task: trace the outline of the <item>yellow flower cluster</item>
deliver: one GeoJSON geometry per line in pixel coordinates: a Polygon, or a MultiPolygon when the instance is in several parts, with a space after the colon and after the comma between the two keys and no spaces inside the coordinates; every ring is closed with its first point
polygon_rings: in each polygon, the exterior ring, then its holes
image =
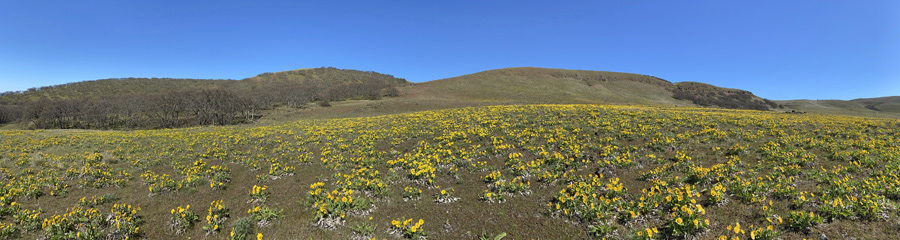
{"type": "Polygon", "coordinates": [[[403,218],[395,219],[391,221],[392,228],[402,234],[404,237],[412,239],[418,239],[418,237],[424,235],[424,231],[421,230],[421,228],[424,223],[424,219],[419,219],[416,223],[412,223],[413,219],[402,220],[403,218]]]}
{"type": "Polygon", "coordinates": [[[190,211],[190,205],[186,205],[185,207],[178,206],[175,208],[170,210],[170,215],[172,228],[174,229],[176,234],[180,234],[193,227],[194,223],[199,220],[199,216],[198,216],[192,211],[190,211]]]}
{"type": "Polygon", "coordinates": [[[487,183],[493,183],[500,179],[500,177],[503,175],[499,172],[501,171],[493,171],[487,175],[482,177],[482,180],[487,183]]]}
{"type": "MultiPolygon", "coordinates": [[[[87,207],[77,206],[70,208],[64,213],[60,215],[55,214],[43,219],[41,224],[41,228],[49,233],[52,238],[58,238],[75,236],[94,237],[97,232],[105,231],[109,234],[126,238],[138,236],[141,232],[138,226],[137,214],[140,208],[125,204],[115,204],[112,208],[109,215],[105,216],[98,209],[87,207]]],[[[14,215],[20,225],[26,226],[26,228],[37,221],[37,216],[41,212],[31,212],[30,216],[28,211],[24,211],[14,215]]],[[[1,235],[4,231],[0,230],[1,235]]]]}
{"type": "Polygon", "coordinates": [[[208,213],[206,217],[206,225],[202,228],[209,234],[215,234],[220,231],[222,226],[229,215],[229,211],[222,203],[223,200],[217,200],[211,202],[208,209],[208,213]]]}
{"type": "Polygon", "coordinates": [[[335,189],[329,192],[324,189],[324,183],[320,182],[311,184],[308,198],[312,201],[311,207],[317,210],[316,213],[316,219],[333,218],[338,217],[342,219],[346,218],[346,212],[353,209],[360,210],[370,207],[366,199],[361,197],[357,199],[354,198],[354,189],[347,189],[341,190],[335,189]]]}
{"type": "Polygon", "coordinates": [[[264,191],[268,189],[268,186],[262,186],[254,185],[249,191],[249,195],[250,197],[252,202],[258,203],[262,203],[266,201],[270,194],[264,191]]]}

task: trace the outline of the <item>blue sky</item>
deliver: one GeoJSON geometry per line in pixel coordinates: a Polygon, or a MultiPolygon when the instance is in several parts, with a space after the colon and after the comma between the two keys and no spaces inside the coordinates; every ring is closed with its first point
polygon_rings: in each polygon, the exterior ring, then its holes
{"type": "Polygon", "coordinates": [[[694,81],[747,90],[769,99],[846,99],[900,95],[900,1],[617,1],[324,1],[318,4],[301,1],[0,1],[0,92],[103,78],[128,77],[151,77],[241,79],[267,72],[326,66],[381,72],[417,82],[447,78],[491,69],[525,66],[627,72],[657,76],[673,82],[694,81]]]}

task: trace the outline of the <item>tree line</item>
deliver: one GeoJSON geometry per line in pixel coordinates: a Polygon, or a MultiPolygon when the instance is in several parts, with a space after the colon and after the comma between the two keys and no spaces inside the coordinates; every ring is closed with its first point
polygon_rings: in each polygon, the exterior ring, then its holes
{"type": "MultiPolygon", "coordinates": [[[[327,107],[328,102],[352,99],[376,99],[386,96],[397,96],[397,83],[374,82],[328,84],[299,84],[295,82],[273,82],[261,86],[245,87],[222,85],[192,88],[185,90],[64,99],[43,96],[37,99],[10,101],[17,98],[0,98],[0,124],[17,122],[30,128],[49,129],[139,129],[172,128],[202,125],[226,125],[250,122],[262,116],[260,111],[280,106],[301,107],[309,103],[318,101],[327,107]]],[[[5,93],[6,97],[17,95],[5,93]]]]}
{"type": "Polygon", "coordinates": [[[679,87],[673,89],[673,98],[680,100],[689,100],[698,105],[706,107],[712,106],[716,106],[729,109],[741,109],[760,110],[765,111],[771,108],[782,108],[784,107],[770,100],[766,99],[757,100],[756,97],[748,92],[741,91],[737,92],[719,93],[708,91],[693,91],[679,87]]]}

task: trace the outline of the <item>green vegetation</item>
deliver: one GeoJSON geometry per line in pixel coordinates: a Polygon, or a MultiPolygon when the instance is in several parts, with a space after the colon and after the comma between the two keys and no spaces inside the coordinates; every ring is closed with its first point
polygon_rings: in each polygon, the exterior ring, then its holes
{"type": "Polygon", "coordinates": [[[895,113],[900,113],[900,96],[894,96],[892,97],[870,98],[857,99],[849,101],[864,105],[865,108],[876,111],[890,112],[895,113]]]}
{"type": "Polygon", "coordinates": [[[899,97],[837,101],[769,101],[742,90],[721,88],[701,83],[672,83],[655,77],[622,73],[532,68],[500,69],[418,84],[374,72],[320,68],[263,74],[243,80],[119,79],[69,84],[0,97],[0,120],[42,128],[148,128],[249,123],[253,124],[136,131],[0,130],[0,239],[292,239],[302,235],[315,239],[375,238],[410,239],[531,239],[591,238],[600,239],[690,239],[694,238],[787,239],[854,236],[882,240],[900,234],[896,224],[900,219],[900,121],[895,119],[821,115],[814,112],[858,111],[862,115],[897,117],[899,97]],[[785,108],[810,114],[686,107],[671,105],[755,109],[785,108]],[[638,105],[515,105],[546,102],[563,103],[617,103],[638,105]],[[149,90],[134,91],[143,83],[149,90]]]}
{"type": "Polygon", "coordinates": [[[504,103],[599,103],[666,104],[685,105],[671,98],[671,90],[674,86],[670,82],[654,77],[635,74],[593,71],[533,68],[507,68],[481,72],[453,78],[432,81],[419,84],[426,94],[439,98],[481,102],[504,103]]]}
{"type": "Polygon", "coordinates": [[[683,100],[689,100],[698,105],[703,106],[716,106],[731,109],[769,110],[771,108],[782,108],[778,104],[770,100],[757,97],[748,91],[733,89],[722,88],[707,84],[694,82],[680,82],[675,84],[676,88],[673,91],[673,98],[683,100]]]}
{"type": "Polygon", "coordinates": [[[324,106],[328,106],[330,101],[354,99],[379,99],[384,96],[398,96],[396,87],[406,84],[405,80],[378,73],[330,68],[320,68],[265,74],[240,81],[226,80],[156,79],[109,79],[51,86],[19,93],[4,93],[0,100],[0,124],[14,122],[30,128],[130,129],[167,128],[201,125],[226,125],[249,122],[260,117],[261,111],[281,106],[302,107],[311,102],[318,101],[324,106]]]}
{"type": "Polygon", "coordinates": [[[0,129],[47,128],[110,129],[145,129],[181,127],[203,125],[226,125],[255,122],[276,123],[293,120],[371,116],[463,107],[516,104],[566,103],[617,104],[663,106],[700,106],[733,109],[746,109],[854,115],[874,117],[900,117],[900,97],[893,97],[844,101],[831,100],[821,101],[800,100],[775,102],[758,97],[747,91],[724,88],[693,82],[672,83],[656,77],[627,73],[537,68],[509,68],[486,71],[457,77],[413,84],[392,76],[378,73],[330,68],[316,68],[262,74],[242,80],[146,79],[110,79],[67,84],[30,90],[22,93],[5,93],[0,96],[0,129]]]}
{"type": "Polygon", "coordinates": [[[703,108],[591,105],[512,105],[440,110],[376,117],[308,120],[266,125],[213,126],[178,129],[129,131],[86,131],[64,130],[0,131],[0,236],[21,239],[67,238],[220,239],[276,238],[287,239],[303,236],[319,239],[361,237],[419,239],[533,238],[686,239],[696,238],[785,239],[855,236],[861,238],[883,239],[898,235],[900,192],[900,120],[890,119],[703,108]]]}

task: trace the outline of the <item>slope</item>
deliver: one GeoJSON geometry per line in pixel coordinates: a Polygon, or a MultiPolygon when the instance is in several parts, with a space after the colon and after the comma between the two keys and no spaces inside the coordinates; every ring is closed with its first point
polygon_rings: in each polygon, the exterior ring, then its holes
{"type": "Polygon", "coordinates": [[[43,98],[52,99],[70,99],[103,98],[124,96],[136,94],[149,94],[162,93],[182,90],[186,89],[220,87],[236,80],[191,79],[161,78],[112,78],[110,79],[104,79],[69,83],[57,85],[32,88],[22,92],[8,92],[3,94],[0,98],[0,102],[21,102],[35,100],[43,98]]]}
{"type": "Polygon", "coordinates": [[[272,109],[280,106],[303,107],[318,100],[323,106],[332,101],[355,99],[379,99],[384,96],[398,96],[396,87],[408,83],[403,79],[380,73],[331,68],[317,68],[262,74],[258,76],[242,80],[155,79],[130,78],[89,81],[37,88],[24,92],[3,94],[0,98],[0,124],[19,123],[28,128],[79,128],[110,129],[161,128],[248,122],[261,116],[260,110],[272,109]]]}
{"type": "Polygon", "coordinates": [[[895,113],[900,113],[900,96],[891,96],[893,97],[870,98],[866,98],[850,100],[850,102],[853,102],[861,104],[868,109],[876,111],[890,112],[895,113]]]}
{"type": "Polygon", "coordinates": [[[900,96],[895,96],[891,97],[871,98],[856,99],[847,101],[843,100],[808,100],[804,99],[798,100],[786,100],[776,101],[787,109],[801,112],[825,114],[832,114],[857,116],[880,117],[900,118],[900,96]]]}
{"type": "Polygon", "coordinates": [[[447,99],[480,102],[511,103],[610,103],[687,105],[687,103],[672,99],[671,91],[674,87],[670,82],[651,76],[624,73],[578,70],[550,69],[542,68],[525,67],[492,70],[451,78],[417,84],[415,87],[426,95],[447,99]]]}
{"type": "Polygon", "coordinates": [[[744,109],[767,110],[778,107],[777,103],[757,96],[748,91],[736,89],[724,88],[719,87],[708,84],[696,82],[680,82],[675,84],[674,95],[675,99],[691,100],[692,102],[701,106],[715,106],[732,109],[744,109]]]}
{"type": "Polygon", "coordinates": [[[507,68],[487,71],[451,78],[422,83],[416,85],[421,95],[460,101],[504,103],[601,103],[655,105],[696,105],[726,108],[768,110],[777,106],[774,102],[756,96],[748,91],[724,88],[702,83],[688,82],[673,83],[653,76],[614,72],[538,68],[528,67],[526,68],[507,68]]]}

